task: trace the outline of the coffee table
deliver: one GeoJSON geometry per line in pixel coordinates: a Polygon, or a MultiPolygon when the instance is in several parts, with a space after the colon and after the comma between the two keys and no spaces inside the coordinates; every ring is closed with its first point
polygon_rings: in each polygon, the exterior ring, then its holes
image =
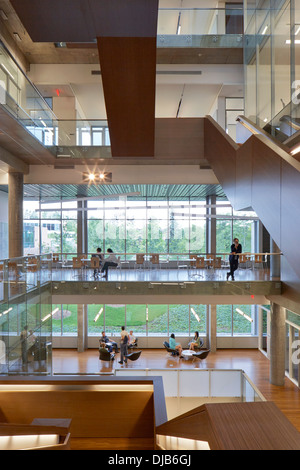
{"type": "Polygon", "coordinates": [[[181,355],[186,359],[188,360],[189,359],[193,358],[193,354],[196,352],[192,350],[183,350],[181,355]]]}

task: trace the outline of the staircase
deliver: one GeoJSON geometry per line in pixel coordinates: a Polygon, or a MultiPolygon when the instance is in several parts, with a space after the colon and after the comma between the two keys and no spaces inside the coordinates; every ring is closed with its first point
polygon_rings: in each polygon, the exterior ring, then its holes
{"type": "Polygon", "coordinates": [[[248,136],[242,145],[235,143],[226,133],[211,117],[207,116],[204,120],[204,153],[223,189],[235,210],[250,208],[254,210],[283,254],[282,261],[282,279],[289,288],[290,293],[300,298],[300,253],[299,249],[300,215],[300,162],[289,153],[290,149],[276,140],[260,129],[253,130],[247,125],[248,136]]]}

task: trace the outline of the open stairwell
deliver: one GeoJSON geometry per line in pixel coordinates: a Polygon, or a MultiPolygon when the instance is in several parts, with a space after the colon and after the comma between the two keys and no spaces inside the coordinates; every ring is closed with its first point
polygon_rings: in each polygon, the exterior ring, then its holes
{"type": "Polygon", "coordinates": [[[296,304],[300,299],[300,252],[299,247],[300,217],[300,162],[290,154],[290,149],[268,135],[263,131],[249,131],[242,145],[235,143],[226,133],[211,117],[207,116],[204,120],[204,154],[235,211],[250,208],[254,210],[283,254],[281,262],[281,278],[283,282],[283,295],[289,300],[295,302],[294,307],[299,309],[296,304]]]}

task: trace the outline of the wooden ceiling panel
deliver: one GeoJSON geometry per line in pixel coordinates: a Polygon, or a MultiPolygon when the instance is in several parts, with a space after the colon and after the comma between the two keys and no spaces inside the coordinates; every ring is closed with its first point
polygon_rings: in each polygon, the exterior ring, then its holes
{"type": "Polygon", "coordinates": [[[111,148],[113,157],[154,157],[155,105],[156,47],[156,38],[98,38],[98,44],[103,87],[108,121],[110,132],[111,148]]]}

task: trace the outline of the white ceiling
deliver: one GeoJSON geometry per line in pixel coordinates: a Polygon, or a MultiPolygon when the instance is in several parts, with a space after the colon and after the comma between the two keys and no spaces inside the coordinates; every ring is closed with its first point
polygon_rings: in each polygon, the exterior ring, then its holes
{"type": "MultiPolygon", "coordinates": [[[[218,96],[243,96],[243,65],[203,65],[158,65],[156,83],[156,117],[176,117],[180,100],[182,99],[179,117],[201,117],[209,114],[214,103],[218,96]]],[[[102,87],[101,75],[92,75],[91,70],[99,70],[99,66],[84,64],[80,65],[72,64],[32,64],[29,75],[34,84],[38,87],[43,96],[57,96],[57,89],[61,97],[75,96],[77,113],[81,118],[90,119],[106,119],[106,113],[104,97],[102,87]]]]}

